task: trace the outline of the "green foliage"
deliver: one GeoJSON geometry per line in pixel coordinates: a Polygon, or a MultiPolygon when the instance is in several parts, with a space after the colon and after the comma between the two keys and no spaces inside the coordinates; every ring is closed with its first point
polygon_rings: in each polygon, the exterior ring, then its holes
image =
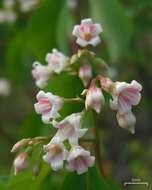
{"type": "Polygon", "coordinates": [[[57,24],[57,20],[59,15],[59,11],[60,11],[63,5],[64,1],[62,0],[55,0],[57,1],[49,0],[46,0],[42,1],[41,7],[34,13],[29,23],[28,28],[28,41],[29,47],[32,51],[32,52],[35,57],[36,58],[42,61],[43,61],[46,54],[48,52],[53,48],[56,47],[56,36],[57,24]]]}
{"type": "Polygon", "coordinates": [[[99,173],[96,168],[97,167],[93,167],[89,169],[89,170],[86,174],[80,175],[75,174],[77,173],[68,173],[65,178],[62,185],[61,190],[75,190],[79,189],[84,190],[110,190],[110,188],[104,181],[101,177],[99,173]]]}
{"type": "Polygon", "coordinates": [[[103,28],[105,40],[107,44],[111,59],[114,61],[118,60],[127,50],[129,44],[131,39],[131,32],[132,34],[131,27],[131,22],[127,16],[125,12],[125,10],[119,1],[120,0],[90,0],[90,7],[92,14],[93,18],[101,24],[103,28]]]}

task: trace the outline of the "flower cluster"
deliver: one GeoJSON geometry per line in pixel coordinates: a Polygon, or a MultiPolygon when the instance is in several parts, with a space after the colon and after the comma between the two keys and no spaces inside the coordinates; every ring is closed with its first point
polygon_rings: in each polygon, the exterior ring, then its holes
{"type": "MultiPolygon", "coordinates": [[[[79,97],[66,99],[66,98],[55,95],[50,92],[39,91],[36,96],[37,101],[34,105],[36,113],[41,115],[42,122],[51,125],[57,130],[55,134],[52,138],[49,138],[49,143],[43,146],[43,160],[49,164],[55,172],[56,171],[63,168],[65,164],[67,169],[71,171],[76,171],[79,175],[87,171],[89,167],[93,166],[96,157],[90,155],[90,151],[83,148],[80,144],[79,138],[84,138],[85,133],[87,132],[87,128],[84,128],[82,124],[85,113],[91,110],[95,114],[100,114],[102,111],[106,102],[105,99],[105,93],[110,95],[109,104],[111,109],[117,111],[116,117],[120,127],[128,129],[131,133],[135,133],[135,127],[136,119],[132,111],[132,107],[140,103],[142,86],[138,82],[134,80],[130,83],[117,81],[115,82],[110,78],[106,76],[103,70],[107,67],[102,59],[96,57],[94,53],[88,50],[80,50],[70,58],[66,56],[62,53],[53,48],[52,53],[47,53],[45,60],[48,65],[43,65],[37,61],[33,63],[33,67],[32,74],[36,82],[36,84],[39,88],[43,88],[48,84],[50,77],[53,77],[52,73],[59,74],[66,69],[65,74],[71,74],[71,71],[77,75],[81,80],[85,88],[79,97]],[[63,105],[70,101],[79,101],[83,102],[84,107],[81,113],[73,113],[62,120],[60,118],[60,111],[63,105]]],[[[83,19],[80,25],[76,25],[73,30],[73,35],[77,37],[77,43],[82,47],[86,47],[89,45],[96,46],[100,41],[99,35],[102,31],[100,24],[94,24],[91,19],[83,19]]],[[[18,151],[26,147],[40,143],[47,139],[47,137],[36,137],[32,139],[23,139],[14,145],[12,149],[12,152],[18,151]]],[[[27,152],[25,152],[18,155],[14,162],[15,174],[24,169],[28,166],[28,159],[27,152]]]]}

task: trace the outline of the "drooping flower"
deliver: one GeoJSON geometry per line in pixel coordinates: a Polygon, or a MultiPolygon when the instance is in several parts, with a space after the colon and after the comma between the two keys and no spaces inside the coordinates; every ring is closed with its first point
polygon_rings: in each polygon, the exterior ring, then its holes
{"type": "Polygon", "coordinates": [[[75,113],[77,114],[73,114],[67,117],[62,121],[55,126],[55,127],[59,129],[58,130],[56,134],[52,139],[51,141],[52,143],[57,142],[62,142],[67,139],[68,139],[71,145],[77,145],[78,143],[78,139],[80,138],[86,133],[87,129],[81,129],[81,120],[82,116],[81,113],[75,113]]]}
{"type": "Polygon", "coordinates": [[[19,154],[18,154],[14,161],[14,167],[15,169],[14,173],[15,175],[19,173],[19,172],[24,170],[28,167],[29,163],[28,158],[28,154],[26,153],[21,153],[19,154]]]}
{"type": "Polygon", "coordinates": [[[92,69],[90,65],[84,65],[80,67],[79,72],[79,76],[82,81],[85,87],[86,86],[87,86],[92,77],[92,69]]]}
{"type": "Polygon", "coordinates": [[[121,113],[126,113],[130,111],[133,105],[138,105],[140,101],[141,97],[140,91],[142,90],[142,86],[137,81],[133,80],[130,84],[125,82],[118,82],[114,83],[114,86],[113,90],[112,95],[113,100],[110,101],[110,105],[113,110],[118,110],[120,114],[121,113]]]}
{"type": "Polygon", "coordinates": [[[34,104],[35,111],[39,114],[43,115],[42,116],[42,121],[45,123],[49,123],[51,119],[59,117],[59,113],[58,112],[61,108],[63,104],[63,100],[59,96],[53,95],[53,94],[49,92],[45,93],[44,91],[39,91],[37,95],[36,96],[36,97],[38,101],[38,102],[34,104]]]}
{"type": "Polygon", "coordinates": [[[104,102],[104,97],[101,89],[94,84],[92,85],[91,85],[87,92],[86,96],[85,105],[86,109],[90,108],[94,110],[98,113],[100,113],[102,108],[103,108],[104,102]]]}
{"type": "Polygon", "coordinates": [[[89,19],[84,19],[82,20],[80,25],[76,25],[73,30],[72,34],[77,37],[77,42],[76,40],[77,44],[78,44],[83,47],[88,46],[86,45],[91,45],[96,46],[101,41],[99,35],[102,31],[102,28],[100,24],[93,24],[92,19],[88,18],[89,19]]]}
{"type": "Polygon", "coordinates": [[[136,119],[133,113],[131,111],[126,113],[121,113],[117,112],[117,115],[116,115],[119,126],[128,130],[133,134],[135,133],[135,126],[134,128],[136,121],[136,119]]]}
{"type": "Polygon", "coordinates": [[[46,56],[46,62],[48,62],[48,67],[50,70],[51,71],[52,71],[58,74],[61,72],[67,67],[69,58],[62,53],[57,50],[58,49],[54,49],[53,48],[52,53],[48,53],[46,56]]]}
{"type": "Polygon", "coordinates": [[[68,158],[67,157],[68,164],[67,168],[72,171],[76,171],[79,174],[81,174],[88,171],[88,167],[92,167],[94,164],[95,158],[94,156],[90,156],[90,152],[86,150],[85,151],[82,147],[78,146],[73,146],[71,150],[70,151],[68,158]]]}
{"type": "Polygon", "coordinates": [[[40,88],[44,88],[47,84],[47,80],[48,81],[50,77],[50,73],[51,73],[47,67],[47,66],[42,65],[42,64],[37,61],[36,60],[33,64],[32,74],[33,78],[37,81],[35,81],[37,86],[40,88]]]}
{"type": "Polygon", "coordinates": [[[44,146],[44,151],[47,153],[43,156],[43,160],[51,165],[52,169],[55,171],[56,171],[63,168],[64,159],[65,160],[66,160],[68,153],[63,144],[64,143],[50,143],[44,146]]]}

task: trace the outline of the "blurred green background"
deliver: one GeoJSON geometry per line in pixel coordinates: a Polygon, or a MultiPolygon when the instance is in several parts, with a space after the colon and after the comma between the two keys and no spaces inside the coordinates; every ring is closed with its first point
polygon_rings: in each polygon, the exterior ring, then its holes
{"type": "MultiPolygon", "coordinates": [[[[11,171],[14,155],[10,154],[10,149],[15,142],[22,138],[47,135],[51,132],[50,128],[42,123],[40,117],[34,112],[33,105],[35,101],[35,95],[38,91],[31,75],[32,61],[38,60],[45,64],[45,55],[55,47],[69,56],[77,50],[77,47],[71,33],[74,25],[80,23],[81,19],[91,17],[96,22],[100,22],[103,28],[102,41],[101,45],[94,49],[98,56],[104,59],[111,68],[110,73],[114,80],[126,81],[137,80],[143,85],[142,98],[140,105],[135,108],[134,111],[137,117],[136,134],[132,135],[118,126],[115,117],[115,113],[106,108],[99,118],[99,124],[101,128],[101,151],[103,166],[107,174],[106,182],[110,184],[112,190],[126,189],[122,186],[124,181],[129,181],[133,178],[138,178],[144,181],[151,183],[152,169],[152,130],[151,126],[152,108],[152,66],[151,62],[152,58],[152,0],[63,0],[39,0],[36,5],[27,11],[21,11],[20,2],[16,1],[13,8],[4,7],[4,0],[0,0],[0,78],[6,78],[10,83],[11,88],[8,96],[0,96],[0,180],[0,190],[8,188],[12,190],[25,189],[37,190],[41,189],[45,190],[50,189],[66,189],[107,190],[101,184],[103,179],[99,179],[93,168],[87,176],[80,177],[75,174],[66,174],[62,172],[57,173],[51,172],[47,165],[42,166],[43,172],[34,180],[30,171],[25,172],[14,178],[11,171]],[[4,21],[1,18],[1,11],[7,10],[14,12],[16,19],[12,21],[8,19],[4,21]],[[90,175],[95,177],[96,181],[92,179],[90,185],[86,185],[90,175]]],[[[65,76],[62,74],[59,76],[54,76],[45,90],[50,90],[54,93],[66,97],[72,97],[80,93],[82,89],[82,82],[75,76],[65,76]]],[[[63,117],[73,112],[82,110],[80,105],[65,107],[62,111],[63,117]]],[[[139,187],[133,187],[132,190],[139,189],[139,187]]],[[[140,189],[144,190],[144,186],[140,189]]]]}

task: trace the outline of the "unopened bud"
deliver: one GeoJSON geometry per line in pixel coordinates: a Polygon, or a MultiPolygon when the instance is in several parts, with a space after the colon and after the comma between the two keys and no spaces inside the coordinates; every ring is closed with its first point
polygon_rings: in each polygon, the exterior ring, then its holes
{"type": "Polygon", "coordinates": [[[104,102],[105,102],[103,94],[101,89],[97,87],[93,84],[94,85],[91,85],[87,93],[86,98],[85,104],[86,108],[86,109],[90,108],[94,110],[98,113],[100,113],[102,108],[103,108],[104,102]]]}
{"type": "Polygon", "coordinates": [[[80,67],[79,72],[79,76],[82,81],[85,87],[86,86],[87,86],[90,81],[92,77],[92,69],[90,65],[84,65],[80,67]]]}
{"type": "Polygon", "coordinates": [[[107,77],[99,76],[100,81],[102,89],[106,91],[106,92],[110,92],[113,85],[113,83],[111,79],[107,77]]]}
{"type": "Polygon", "coordinates": [[[24,146],[27,145],[30,139],[23,139],[19,141],[12,147],[11,151],[12,153],[17,151],[24,146]]]}
{"type": "Polygon", "coordinates": [[[19,172],[24,170],[28,167],[29,163],[28,158],[28,154],[26,153],[22,153],[18,154],[14,161],[14,166],[15,170],[14,173],[16,176],[19,172]]]}

